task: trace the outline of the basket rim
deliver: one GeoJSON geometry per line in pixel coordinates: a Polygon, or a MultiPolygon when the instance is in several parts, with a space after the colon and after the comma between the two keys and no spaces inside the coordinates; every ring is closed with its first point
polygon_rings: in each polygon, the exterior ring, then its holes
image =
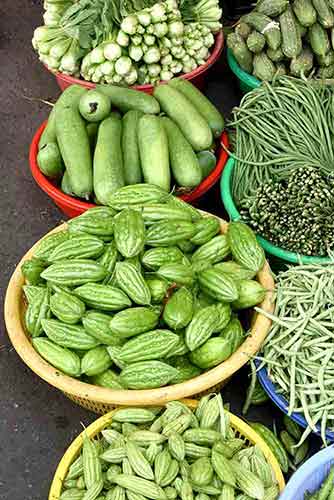
{"type": "MultiPolygon", "coordinates": [[[[38,144],[41,136],[47,124],[47,119],[40,126],[35,133],[31,142],[29,152],[29,162],[31,174],[37,184],[54,202],[63,204],[68,208],[75,210],[85,211],[98,205],[87,202],[66,194],[41,172],[37,164],[38,144]]],[[[216,158],[217,158],[216,165],[210,174],[206,178],[202,180],[200,184],[189,193],[185,193],[178,196],[182,200],[188,202],[194,202],[206,193],[216,184],[220,177],[228,159],[228,154],[226,150],[229,146],[228,134],[224,130],[219,140],[219,145],[216,158]]]]}
{"type": "MultiPolygon", "coordinates": [[[[260,244],[266,252],[282,260],[295,264],[317,264],[315,263],[326,264],[332,262],[331,257],[322,257],[302,255],[297,253],[282,249],[283,248],[277,246],[260,236],[256,236],[260,244]]],[[[230,156],[225,166],[221,177],[220,184],[221,198],[224,206],[231,220],[239,220],[241,217],[239,212],[234,202],[230,188],[232,172],[235,164],[235,159],[230,156]]]]}
{"type": "MultiPolygon", "coordinates": [[[[116,410],[113,410],[100,417],[93,422],[74,439],[59,462],[52,482],[49,494],[49,500],[59,500],[59,496],[61,492],[63,481],[71,464],[80,452],[82,445],[83,437],[86,432],[90,439],[95,436],[112,421],[112,416],[116,410]]],[[[285,486],[285,481],[278,462],[270,449],[263,439],[245,422],[229,411],[225,410],[229,417],[231,425],[247,439],[253,443],[258,445],[264,454],[268,462],[272,466],[281,493],[285,486]]],[[[191,409],[195,409],[199,401],[188,399],[182,401],[187,404],[191,409]]]]}
{"type": "MultiPolygon", "coordinates": [[[[250,333],[242,345],[226,361],[194,378],[179,384],[175,384],[160,388],[143,390],[113,390],[89,384],[65,375],[45,361],[33,348],[24,329],[22,314],[22,304],[24,279],[21,270],[22,264],[32,256],[39,242],[38,240],[23,257],[17,266],[9,282],[5,298],[4,315],[8,335],[14,348],[23,361],[41,378],[62,391],[80,398],[87,399],[99,403],[128,406],[152,406],[160,405],[172,400],[187,398],[207,390],[228,378],[239,369],[259,350],[269,331],[272,321],[260,313],[256,313],[250,333]]],[[[264,267],[257,275],[259,281],[267,290],[265,298],[260,307],[267,312],[274,313],[274,280],[269,265],[266,260],[264,267]]],[[[47,233],[44,237],[66,228],[68,224],[64,223],[47,233]]],[[[229,224],[218,217],[221,225],[221,232],[225,233],[229,224]]],[[[210,217],[214,215],[202,211],[203,214],[210,217]]]]}
{"type": "MultiPolygon", "coordinates": [[[[224,34],[222,28],[215,36],[215,41],[212,52],[206,63],[198,67],[194,70],[188,73],[183,74],[177,77],[180,78],[190,80],[195,78],[201,75],[207,71],[219,58],[223,49],[224,45],[224,34]]],[[[58,72],[53,70],[44,64],[44,67],[58,79],[69,84],[77,84],[91,89],[96,87],[95,83],[71,76],[64,73],[58,72]]],[[[154,85],[148,84],[143,85],[136,85],[129,87],[136,90],[146,92],[152,92],[154,88],[154,85]]],[[[168,83],[166,82],[162,81],[158,83],[168,83]]]]}

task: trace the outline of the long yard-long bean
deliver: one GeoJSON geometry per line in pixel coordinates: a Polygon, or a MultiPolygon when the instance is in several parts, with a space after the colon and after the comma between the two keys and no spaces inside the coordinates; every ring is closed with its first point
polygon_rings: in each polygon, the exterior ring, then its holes
{"type": "Polygon", "coordinates": [[[234,144],[234,156],[236,160],[232,181],[232,193],[237,206],[246,198],[254,194],[259,185],[274,180],[287,179],[296,168],[310,166],[319,169],[322,174],[331,174],[334,170],[334,111],[333,107],[334,93],[333,87],[314,84],[303,80],[284,76],[275,80],[271,83],[265,82],[257,89],[245,95],[239,107],[235,108],[233,112],[233,119],[228,126],[235,131],[234,144]]]}

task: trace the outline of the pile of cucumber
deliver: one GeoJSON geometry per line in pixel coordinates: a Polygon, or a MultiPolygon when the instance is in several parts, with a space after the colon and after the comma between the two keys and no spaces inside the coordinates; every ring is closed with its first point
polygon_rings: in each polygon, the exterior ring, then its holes
{"type": "Polygon", "coordinates": [[[66,89],[52,109],[47,125],[40,138],[37,159],[38,166],[45,175],[58,181],[64,193],[107,206],[110,198],[116,190],[124,186],[143,182],[160,187],[168,193],[173,187],[181,192],[190,191],[201,183],[216,166],[215,140],[220,137],[224,127],[223,117],[205,96],[189,82],[182,79],[174,79],[167,84],[156,87],[153,96],[131,89],[108,85],[100,85],[94,90],[89,91],[80,86],[74,85],[66,89]]]}
{"type": "Polygon", "coordinates": [[[183,382],[196,376],[228,359],[244,341],[245,332],[238,318],[238,311],[250,308],[263,301],[266,291],[255,279],[256,273],[263,267],[265,260],[264,253],[251,229],[241,222],[231,222],[226,233],[222,234],[219,220],[213,216],[203,216],[201,212],[156,186],[141,184],[121,188],[110,197],[110,207],[96,207],[69,221],[67,229],[53,233],[42,240],[35,251],[32,259],[25,262],[21,268],[25,279],[24,293],[28,304],[25,315],[25,325],[34,347],[42,357],[59,370],[73,377],[79,377],[89,383],[114,389],[150,389],[183,382]]]}
{"type": "Polygon", "coordinates": [[[286,74],[298,77],[312,77],[324,79],[334,78],[334,0],[259,0],[254,10],[241,18],[233,33],[228,36],[227,44],[241,68],[250,73],[262,81],[271,81],[276,74],[281,75],[286,74]]]}

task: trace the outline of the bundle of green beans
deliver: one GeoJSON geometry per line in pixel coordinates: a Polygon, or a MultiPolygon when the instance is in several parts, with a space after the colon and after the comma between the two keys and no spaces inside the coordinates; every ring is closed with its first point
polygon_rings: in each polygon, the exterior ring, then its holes
{"type": "Polygon", "coordinates": [[[233,156],[236,160],[232,181],[232,194],[237,207],[246,198],[255,193],[259,186],[272,180],[287,179],[297,168],[314,167],[324,174],[331,174],[334,169],[334,131],[333,106],[334,92],[333,87],[286,76],[274,78],[272,84],[266,83],[244,96],[239,107],[234,109],[233,118],[228,127],[235,132],[233,156]]]}
{"type": "Polygon", "coordinates": [[[317,491],[312,494],[307,491],[304,496],[304,500],[333,500],[334,498],[333,479],[334,481],[334,467],[332,467],[329,473],[326,478],[321,485],[318,491],[317,491]]]}
{"type": "Polygon", "coordinates": [[[326,431],[334,431],[334,401],[333,397],[334,367],[334,298],[333,294],[334,276],[334,261],[326,265],[301,265],[292,267],[277,276],[276,308],[274,316],[262,311],[266,316],[273,320],[273,325],[263,347],[262,355],[263,363],[266,367],[270,378],[276,386],[276,390],[282,394],[288,401],[288,416],[294,412],[301,413],[307,422],[308,426],[301,437],[299,443],[303,442],[310,433],[320,429],[322,440],[326,444],[326,431]]]}
{"type": "Polygon", "coordinates": [[[305,255],[325,256],[334,249],[334,178],[323,176],[315,167],[300,167],[291,174],[290,178],[277,181],[271,181],[258,187],[254,196],[248,198],[242,202],[240,212],[244,221],[248,224],[259,234],[271,242],[285,249],[305,255]]]}

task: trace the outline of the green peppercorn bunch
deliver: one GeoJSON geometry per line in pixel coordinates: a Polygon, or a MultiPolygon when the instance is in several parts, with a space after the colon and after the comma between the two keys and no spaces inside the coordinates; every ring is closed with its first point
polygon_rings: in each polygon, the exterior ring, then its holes
{"type": "Polygon", "coordinates": [[[316,169],[312,167],[302,167],[295,170],[287,180],[273,180],[260,186],[254,195],[243,203],[240,211],[243,219],[260,235],[283,249],[310,256],[324,256],[334,250],[334,178],[324,176],[316,169]]]}

